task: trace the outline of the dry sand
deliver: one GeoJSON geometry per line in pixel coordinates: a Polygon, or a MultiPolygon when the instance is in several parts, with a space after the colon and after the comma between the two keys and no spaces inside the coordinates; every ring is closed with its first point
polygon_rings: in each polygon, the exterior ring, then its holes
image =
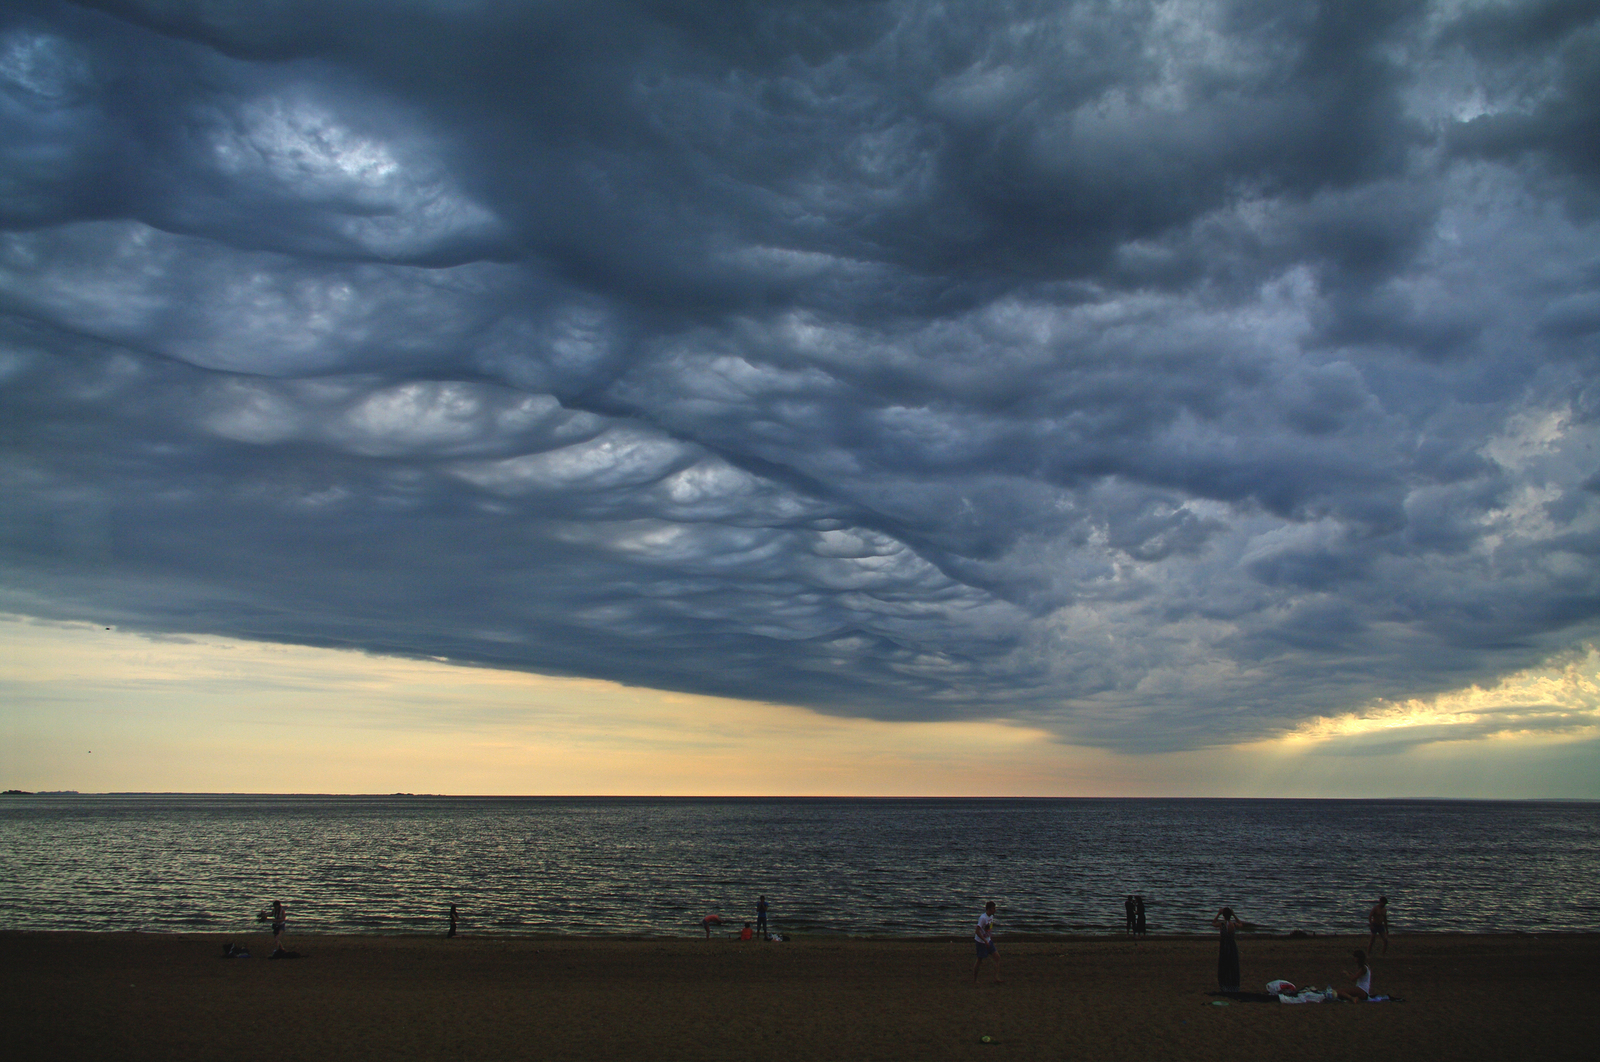
{"type": "MultiPolygon", "coordinates": [[[[625,940],[526,938],[290,937],[302,960],[268,962],[265,936],[0,932],[0,977],[8,1057],[15,1059],[900,1059],[1360,1059],[1592,1059],[1600,1042],[1600,935],[1401,935],[1374,961],[1375,989],[1406,998],[1393,1004],[1212,1004],[1216,942],[1206,938],[1007,940],[1001,936],[1003,984],[986,964],[983,982],[973,985],[971,941],[801,939],[771,944],[723,939],[625,940]],[[224,939],[245,941],[256,956],[245,961],[219,958],[224,939]]],[[[1245,989],[1259,989],[1272,977],[1319,984],[1342,980],[1361,937],[1268,938],[1240,938],[1245,989]]]]}

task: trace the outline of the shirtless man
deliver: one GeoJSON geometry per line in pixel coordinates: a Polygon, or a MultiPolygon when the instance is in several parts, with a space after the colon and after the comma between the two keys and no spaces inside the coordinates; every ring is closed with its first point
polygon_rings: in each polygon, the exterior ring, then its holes
{"type": "Polygon", "coordinates": [[[1368,917],[1370,937],[1367,952],[1372,953],[1374,944],[1380,936],[1383,941],[1383,951],[1386,955],[1388,943],[1387,900],[1385,896],[1380,895],[1377,902],[1369,911],[1368,917]]]}

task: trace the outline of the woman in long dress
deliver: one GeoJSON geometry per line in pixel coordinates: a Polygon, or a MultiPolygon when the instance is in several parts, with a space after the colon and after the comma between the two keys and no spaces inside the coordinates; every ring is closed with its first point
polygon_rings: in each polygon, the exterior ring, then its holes
{"type": "Polygon", "coordinates": [[[1211,923],[1220,930],[1220,942],[1217,971],[1219,988],[1226,992],[1238,991],[1240,980],[1240,964],[1235,934],[1244,924],[1235,918],[1232,907],[1222,907],[1211,923]]]}

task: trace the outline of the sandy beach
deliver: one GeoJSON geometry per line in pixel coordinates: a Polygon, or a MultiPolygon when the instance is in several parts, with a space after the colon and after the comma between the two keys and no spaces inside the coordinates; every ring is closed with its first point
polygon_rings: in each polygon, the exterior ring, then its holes
{"type": "MultiPolygon", "coordinates": [[[[0,965],[9,1057],[21,1059],[355,1059],[359,1058],[542,1059],[1359,1059],[1363,1060],[1591,1058],[1600,1030],[1594,991],[1600,981],[1600,936],[1401,936],[1373,962],[1376,989],[1405,999],[1389,1004],[1213,1004],[1215,942],[1208,938],[1000,939],[1003,983],[988,966],[975,986],[970,941],[809,938],[771,944],[718,939],[292,937],[301,960],[266,961],[271,941],[263,935],[7,932],[0,935],[0,965]],[[227,939],[248,944],[254,958],[222,960],[227,939]]],[[[1245,990],[1280,976],[1304,984],[1341,983],[1359,937],[1245,938],[1240,942],[1245,990]]]]}

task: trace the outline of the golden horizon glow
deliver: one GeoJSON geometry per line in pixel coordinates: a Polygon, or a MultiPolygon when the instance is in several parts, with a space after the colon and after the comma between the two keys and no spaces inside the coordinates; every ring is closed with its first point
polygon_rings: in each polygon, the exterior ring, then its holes
{"type": "Polygon", "coordinates": [[[896,722],[827,715],[797,707],[628,687],[612,682],[209,636],[148,636],[89,625],[0,616],[0,715],[4,728],[0,788],[128,792],[432,793],[464,795],[817,796],[1516,796],[1600,797],[1600,652],[1592,646],[1550,666],[1430,699],[1375,705],[1306,723],[1285,735],[1248,744],[1137,756],[1065,743],[1045,730],[1004,719],[896,722]]]}
{"type": "MultiPolygon", "coordinates": [[[[1472,727],[1481,740],[1504,740],[1515,737],[1556,742],[1591,739],[1600,736],[1600,648],[1590,644],[1567,659],[1502,677],[1491,687],[1472,686],[1426,698],[1376,702],[1352,712],[1309,720],[1281,738],[1286,744],[1315,743],[1377,733],[1398,734],[1424,727],[1472,727]]],[[[1432,740],[1453,740],[1447,736],[1432,740]]]]}

